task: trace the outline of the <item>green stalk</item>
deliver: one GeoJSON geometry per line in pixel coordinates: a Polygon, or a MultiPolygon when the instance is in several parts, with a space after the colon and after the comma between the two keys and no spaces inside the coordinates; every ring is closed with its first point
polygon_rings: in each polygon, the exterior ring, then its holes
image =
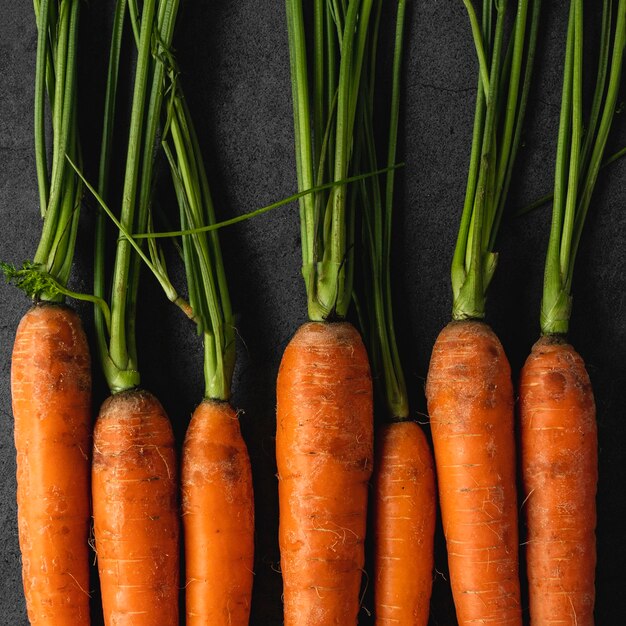
{"type": "Polygon", "coordinates": [[[482,32],[478,27],[478,22],[471,2],[464,0],[468,11],[479,62],[479,73],[471,156],[463,211],[451,269],[453,297],[452,319],[482,319],[485,315],[486,293],[496,267],[497,255],[494,251],[495,240],[500,225],[520,140],[530,85],[537,39],[541,4],[540,0],[518,0],[510,40],[503,55],[508,2],[504,1],[483,0],[482,32]],[[527,25],[529,12],[531,16],[530,30],[527,25]],[[490,60],[487,70],[487,54],[490,60]]]}
{"type": "Polygon", "coordinates": [[[552,219],[545,270],[540,322],[542,334],[564,334],[568,332],[571,313],[571,294],[574,265],[582,231],[597,178],[615,111],[621,78],[624,48],[626,40],[626,0],[619,0],[610,64],[606,39],[611,28],[612,2],[604,2],[603,9],[600,61],[587,137],[582,146],[582,135],[583,7],[582,0],[572,0],[568,28],[559,137],[557,148],[555,183],[552,219]],[[610,79],[605,94],[606,74],[610,79]]]}

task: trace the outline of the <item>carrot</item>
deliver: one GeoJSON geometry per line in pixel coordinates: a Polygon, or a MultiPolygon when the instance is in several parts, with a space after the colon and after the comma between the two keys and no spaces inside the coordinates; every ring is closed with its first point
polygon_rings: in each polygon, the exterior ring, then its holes
{"type": "Polygon", "coordinates": [[[182,467],[182,499],[185,540],[187,625],[247,625],[249,620],[253,574],[254,535],[254,510],[251,468],[247,450],[242,438],[237,414],[227,402],[204,401],[195,410],[185,438],[182,467]]]}
{"type": "Polygon", "coordinates": [[[91,379],[88,344],[78,315],[64,305],[41,303],[30,309],[23,317],[17,331],[12,359],[11,382],[17,461],[19,539],[22,556],[22,571],[28,615],[31,625],[89,624],[89,572],[88,539],[90,511],[89,502],[89,471],[91,379]]]}
{"type": "Polygon", "coordinates": [[[583,625],[592,624],[595,592],[594,579],[596,560],[595,544],[597,465],[597,434],[594,399],[590,381],[582,359],[566,341],[557,336],[545,336],[536,343],[522,370],[520,385],[521,451],[525,498],[524,507],[527,522],[526,555],[530,594],[530,613],[533,624],[563,623],[583,625]]]}
{"type": "Polygon", "coordinates": [[[276,448],[278,469],[280,514],[279,539],[284,586],[285,622],[287,626],[294,624],[356,624],[359,607],[359,591],[364,560],[364,545],[368,484],[373,464],[372,391],[367,354],[357,330],[348,323],[311,323],[301,326],[286,348],[280,367],[277,384],[277,425],[276,448]]]}
{"type": "MultiPolygon", "coordinates": [[[[393,315],[391,255],[396,151],[399,122],[401,69],[406,3],[401,0],[397,3],[387,157],[384,188],[380,175],[366,179],[359,184],[358,206],[362,206],[362,229],[363,268],[362,293],[355,294],[361,326],[371,360],[380,425],[377,430],[372,496],[374,548],[374,616],[376,624],[386,625],[425,626],[428,622],[433,578],[436,507],[435,481],[431,451],[421,428],[411,421],[406,383],[396,339],[393,315]]],[[[359,112],[359,141],[356,146],[363,171],[378,171],[376,144],[378,121],[371,106],[363,106],[359,112]]],[[[371,93],[377,74],[372,57],[365,61],[364,90],[371,93]]]]}
{"type": "MultiPolygon", "coordinates": [[[[96,328],[102,369],[112,395],[102,405],[95,427],[92,478],[92,491],[95,541],[105,626],[179,626],[179,512],[177,498],[177,463],[171,426],[158,400],[148,392],[141,390],[136,339],[136,315],[141,258],[148,257],[129,235],[135,227],[142,232],[147,229],[154,178],[155,148],[164,99],[165,52],[172,41],[178,6],[177,0],[145,0],[141,6],[121,0],[116,5],[107,84],[99,181],[97,196],[104,209],[109,167],[115,162],[111,155],[117,85],[126,11],[130,12],[138,49],[129,129],[127,157],[119,219],[110,214],[118,229],[110,297],[110,320],[96,309],[96,328]],[[156,40],[160,53],[154,56],[156,40]]],[[[105,276],[106,224],[104,214],[100,213],[96,224],[95,243],[94,290],[98,301],[104,301],[107,281],[105,276]]]]}
{"type": "Polygon", "coordinates": [[[426,625],[428,621],[434,562],[434,548],[433,543],[436,515],[436,502],[435,481],[432,455],[423,431],[415,422],[405,421],[387,424],[378,431],[374,486],[375,594],[375,617],[378,624],[426,625]]]}
{"type": "Polygon", "coordinates": [[[518,550],[517,507],[515,480],[515,447],[513,425],[513,393],[509,365],[499,340],[486,324],[475,321],[451,322],[440,334],[433,349],[426,389],[435,453],[443,526],[447,544],[451,583],[459,624],[489,623],[521,624],[520,595],[517,554],[518,550]]]}
{"type": "Polygon", "coordinates": [[[615,112],[620,83],[626,36],[626,0],[620,0],[614,20],[612,3],[603,3],[598,72],[589,118],[583,123],[583,34],[585,30],[582,0],[571,0],[564,67],[560,124],[557,146],[552,218],[545,268],[540,318],[541,337],[536,343],[522,370],[519,389],[521,459],[527,536],[525,541],[531,625],[564,624],[575,626],[591,626],[594,622],[596,547],[596,493],[598,477],[598,444],[593,391],[583,360],[567,341],[572,304],[573,271],[580,239],[615,112]]]}
{"type": "Polygon", "coordinates": [[[92,478],[94,530],[102,594],[102,602],[107,624],[159,625],[178,624],[178,568],[169,565],[178,561],[177,465],[171,426],[158,400],[147,391],[133,390],[114,395],[102,405],[95,428],[92,478]]]}
{"type": "Polygon", "coordinates": [[[483,22],[478,21],[472,2],[466,1],[479,63],[479,75],[472,146],[465,200],[451,271],[453,299],[452,320],[440,333],[434,345],[426,385],[426,395],[431,424],[444,534],[446,538],[450,579],[458,623],[462,626],[484,623],[518,625],[522,623],[518,566],[518,523],[516,489],[513,396],[510,367],[500,341],[485,322],[487,292],[499,259],[494,249],[520,143],[533,68],[541,9],[541,0],[494,4],[489,0],[483,0],[483,22]],[[507,23],[511,24],[510,41],[506,42],[507,23]]]}

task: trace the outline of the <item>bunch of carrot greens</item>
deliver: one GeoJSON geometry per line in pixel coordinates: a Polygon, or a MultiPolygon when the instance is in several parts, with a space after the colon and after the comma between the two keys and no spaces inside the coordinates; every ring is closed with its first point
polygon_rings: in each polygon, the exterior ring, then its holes
{"type": "Polygon", "coordinates": [[[531,624],[558,623],[593,624],[596,555],[595,536],[598,468],[597,433],[593,392],[583,360],[567,341],[572,301],[573,269],[582,233],[615,111],[621,77],[626,34],[626,1],[604,1],[596,83],[587,125],[583,126],[583,34],[585,21],[582,0],[571,0],[569,12],[551,227],[546,262],[540,320],[541,337],[535,344],[522,370],[519,390],[522,476],[527,533],[526,554],[531,624]]]}
{"type": "Polygon", "coordinates": [[[34,299],[34,305],[23,317],[17,330],[12,356],[11,379],[17,471],[18,530],[22,560],[22,576],[28,616],[31,624],[89,624],[89,470],[91,378],[89,349],[79,316],[63,302],[66,295],[78,296],[67,287],[73,260],[82,190],[82,185],[67,161],[66,154],[80,161],[77,103],[77,48],[80,6],[79,0],[36,0],[34,6],[38,33],[35,81],[35,156],[43,230],[33,262],[26,262],[20,270],[2,263],[5,274],[34,299]],[[51,161],[46,146],[46,98],[52,122],[51,161]]]}
{"type": "MultiPolygon", "coordinates": [[[[377,623],[393,623],[418,626],[426,626],[429,619],[434,559],[434,538],[436,514],[435,480],[432,455],[424,432],[410,417],[406,384],[397,346],[392,307],[391,259],[394,188],[400,101],[400,82],[406,2],[400,0],[397,4],[396,29],[392,71],[392,86],[388,143],[386,156],[388,169],[382,190],[380,177],[367,178],[359,183],[357,202],[362,209],[363,295],[358,300],[361,321],[380,400],[382,420],[376,434],[376,457],[373,480],[374,538],[374,614],[377,623]]],[[[361,88],[364,93],[357,115],[358,129],[355,142],[355,157],[364,171],[378,171],[376,135],[381,115],[375,114],[376,104],[374,98],[377,72],[374,57],[365,59],[364,76],[361,88]]],[[[378,18],[372,37],[377,38],[378,18]]]]}
{"type": "Polygon", "coordinates": [[[499,339],[484,321],[486,292],[496,267],[497,257],[494,247],[518,151],[531,79],[542,2],[526,0],[515,2],[483,0],[481,18],[477,16],[471,0],[464,0],[469,14],[479,65],[479,73],[472,148],[464,207],[451,272],[453,296],[452,320],[436,339],[429,368],[426,390],[434,447],[443,526],[447,545],[451,584],[459,625],[480,622],[522,624],[518,564],[518,543],[515,450],[513,419],[514,403],[510,367],[499,339]],[[508,18],[513,18],[508,45],[506,39],[508,18]]]}

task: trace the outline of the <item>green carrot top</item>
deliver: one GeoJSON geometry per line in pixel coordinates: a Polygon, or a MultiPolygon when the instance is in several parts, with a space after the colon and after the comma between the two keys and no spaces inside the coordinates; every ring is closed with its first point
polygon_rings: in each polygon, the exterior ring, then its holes
{"type": "MultiPolygon", "coordinates": [[[[364,289],[363,298],[357,299],[358,309],[371,361],[374,379],[379,383],[380,394],[385,400],[388,419],[401,420],[409,418],[409,410],[406,385],[396,341],[392,307],[391,282],[391,258],[393,199],[395,172],[393,168],[396,159],[399,116],[401,65],[406,1],[398,0],[397,5],[396,30],[393,60],[392,85],[387,161],[386,184],[383,192],[378,176],[365,179],[358,183],[358,201],[363,214],[364,289]]],[[[378,171],[377,161],[374,90],[376,70],[374,56],[370,55],[366,58],[361,88],[364,94],[357,112],[357,132],[355,140],[355,159],[360,160],[365,171],[378,171]]],[[[379,2],[371,38],[377,39],[381,8],[379,2]]]]}
{"type": "MultiPolygon", "coordinates": [[[[374,42],[369,32],[374,0],[349,0],[345,2],[314,0],[311,38],[312,50],[308,56],[303,0],[286,0],[290,55],[298,190],[310,189],[325,182],[344,181],[353,168],[353,139],[355,119],[362,92],[360,88],[364,58],[375,53],[374,42]],[[309,81],[308,62],[312,62],[312,81],[309,81]]],[[[302,270],[307,292],[309,318],[313,321],[345,317],[352,296],[354,225],[354,195],[344,183],[333,188],[307,195],[300,199],[301,238],[303,263],[302,270]]]]}
{"type": "Polygon", "coordinates": [[[453,296],[452,319],[482,319],[485,315],[486,293],[496,267],[497,255],[494,251],[495,242],[506,201],[520,140],[530,85],[536,46],[542,0],[518,0],[517,4],[502,0],[482,0],[482,16],[479,20],[471,0],[463,0],[468,12],[479,63],[479,73],[472,146],[464,207],[451,269],[453,296]],[[505,33],[509,6],[516,4],[510,40],[505,46],[505,33]]]}
{"type": "Polygon", "coordinates": [[[583,228],[615,111],[620,82],[626,33],[626,0],[619,0],[615,21],[612,0],[603,0],[602,24],[596,82],[589,118],[585,132],[583,127],[582,98],[583,74],[583,0],[571,0],[569,15],[555,175],[552,220],[545,269],[540,321],[542,334],[564,334],[568,332],[571,309],[571,294],[574,264],[583,228]]]}
{"type": "Polygon", "coordinates": [[[35,0],[34,5],[38,34],[35,77],[34,121],[35,157],[43,230],[33,263],[27,262],[18,270],[7,264],[1,264],[8,280],[12,280],[30,296],[52,301],[61,301],[64,295],[73,294],[66,287],[70,274],[74,253],[82,191],[81,182],[66,160],[66,154],[77,161],[81,160],[77,119],[77,53],[80,0],[35,0]],[[52,122],[51,160],[48,159],[45,136],[46,96],[48,101],[52,122]]]}

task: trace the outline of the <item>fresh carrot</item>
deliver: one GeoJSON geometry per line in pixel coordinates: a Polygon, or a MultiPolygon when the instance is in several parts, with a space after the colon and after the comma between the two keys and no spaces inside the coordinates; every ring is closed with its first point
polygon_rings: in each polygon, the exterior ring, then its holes
{"type": "Polygon", "coordinates": [[[344,322],[329,323],[311,322],[300,327],[285,350],[277,380],[277,426],[276,445],[279,482],[281,566],[284,584],[285,624],[356,624],[359,607],[359,592],[364,561],[363,545],[365,534],[368,485],[373,463],[372,389],[368,358],[359,334],[351,324],[344,322]]]}
{"type": "MultiPolygon", "coordinates": [[[[425,626],[428,622],[433,578],[436,507],[435,481],[432,455],[424,433],[410,418],[406,384],[396,340],[391,293],[391,256],[394,188],[400,101],[400,81],[406,2],[401,0],[397,3],[396,32],[392,69],[392,82],[387,161],[384,190],[379,176],[360,181],[358,203],[362,207],[363,291],[355,298],[360,315],[361,325],[370,356],[377,393],[380,421],[375,438],[376,446],[373,481],[374,561],[374,618],[376,624],[386,625],[425,626]]],[[[360,107],[356,150],[365,171],[377,171],[376,141],[378,126],[373,97],[377,72],[367,59],[365,68],[363,89],[368,95],[367,106],[360,107]]]]}
{"type": "MultiPolygon", "coordinates": [[[[157,399],[148,392],[140,389],[135,330],[140,258],[147,256],[129,236],[133,229],[146,231],[154,179],[153,173],[158,131],[163,107],[165,63],[162,57],[171,44],[178,6],[177,0],[145,0],[140,11],[136,4],[119,0],[116,7],[108,75],[99,182],[99,197],[106,198],[114,124],[117,84],[125,17],[129,11],[138,49],[120,218],[111,215],[119,230],[111,289],[110,322],[104,318],[100,309],[96,309],[96,326],[101,364],[112,395],[102,406],[94,429],[92,480],[94,533],[105,625],[112,626],[131,624],[135,626],[178,626],[179,564],[179,523],[177,469],[171,425],[157,399]]],[[[93,289],[100,300],[105,300],[105,217],[101,212],[96,225],[96,252],[93,289]]]]}
{"type": "Polygon", "coordinates": [[[29,620],[32,625],[89,624],[89,565],[87,541],[89,530],[89,471],[91,404],[91,376],[88,344],[78,315],[63,304],[41,303],[31,308],[21,320],[16,336],[12,359],[11,382],[17,456],[18,519],[24,588],[29,620]]]}
{"type": "Polygon", "coordinates": [[[571,0],[565,58],[560,125],[556,161],[553,213],[545,270],[540,322],[542,336],[534,346],[522,370],[519,391],[521,458],[527,536],[525,540],[531,625],[564,624],[575,626],[588,626],[594,623],[596,548],[596,495],[598,476],[597,431],[593,391],[583,360],[566,339],[571,314],[573,270],[579,243],[616,107],[626,40],[626,0],[620,0],[615,13],[613,2],[604,1],[597,78],[589,119],[583,126],[583,1],[571,0]]]}
{"type": "Polygon", "coordinates": [[[354,151],[357,111],[368,104],[369,96],[363,84],[364,68],[376,52],[376,4],[368,0],[351,0],[343,4],[315,2],[311,33],[306,34],[303,0],[287,0],[286,7],[291,69],[297,180],[300,192],[330,181],[336,186],[300,198],[302,269],[307,293],[309,322],[300,327],[284,351],[277,382],[277,427],[276,450],[279,485],[279,541],[283,581],[284,621],[287,626],[295,624],[356,624],[359,611],[367,510],[367,485],[373,466],[373,427],[372,384],[367,354],[358,331],[345,320],[352,295],[356,192],[342,182],[361,166],[354,151]],[[313,69],[309,91],[309,63],[313,69]]]}
{"type": "Polygon", "coordinates": [[[237,414],[227,402],[205,400],[195,410],[186,435],[183,451],[182,480],[182,499],[185,539],[187,624],[247,625],[250,617],[254,546],[254,515],[251,467],[247,449],[242,438],[237,414]]]}
{"type": "Polygon", "coordinates": [[[497,336],[485,323],[470,320],[451,322],[439,335],[433,349],[426,389],[435,453],[442,519],[447,546],[451,585],[459,624],[488,623],[521,624],[520,594],[517,557],[518,547],[517,506],[515,479],[515,449],[513,419],[513,391],[509,364],[497,336]]]}
{"type": "Polygon", "coordinates": [[[458,623],[463,626],[479,623],[522,624],[518,567],[518,535],[512,381],[509,364],[499,339],[484,321],[486,293],[497,263],[497,254],[493,251],[518,150],[531,77],[540,13],[540,1],[519,0],[515,5],[510,42],[505,45],[508,3],[483,0],[482,21],[476,15],[471,0],[464,0],[469,13],[480,66],[472,148],[465,203],[452,265],[453,321],[442,330],[434,346],[427,379],[426,392],[433,439],[443,525],[446,540],[451,584],[458,623]]]}
{"type": "Polygon", "coordinates": [[[88,535],[90,518],[89,471],[91,421],[91,376],[88,344],[78,315],[62,302],[65,295],[74,295],[67,287],[74,252],[82,190],[79,179],[66,162],[66,153],[79,160],[77,117],[77,56],[80,4],[78,0],[38,0],[34,4],[38,34],[35,87],[35,156],[43,230],[33,262],[25,262],[21,270],[7,264],[0,264],[7,277],[34,299],[35,304],[22,318],[16,334],[12,358],[11,381],[17,473],[18,530],[22,561],[22,574],[28,619],[32,625],[88,625],[90,592],[88,535]],[[47,148],[45,128],[47,107],[52,117],[52,143],[47,148]]]}
{"type": "Polygon", "coordinates": [[[93,516],[103,609],[107,624],[178,624],[178,596],[179,590],[178,569],[170,566],[172,562],[177,563],[179,547],[178,543],[177,464],[171,425],[158,400],[148,392],[133,390],[112,395],[101,407],[94,433],[93,471],[92,488],[94,496],[93,516]]]}
{"type": "Polygon", "coordinates": [[[377,624],[424,625],[428,624],[434,565],[434,538],[436,515],[436,490],[432,454],[423,431],[415,422],[400,421],[387,424],[377,430],[374,484],[375,590],[375,618],[377,624]]]}

